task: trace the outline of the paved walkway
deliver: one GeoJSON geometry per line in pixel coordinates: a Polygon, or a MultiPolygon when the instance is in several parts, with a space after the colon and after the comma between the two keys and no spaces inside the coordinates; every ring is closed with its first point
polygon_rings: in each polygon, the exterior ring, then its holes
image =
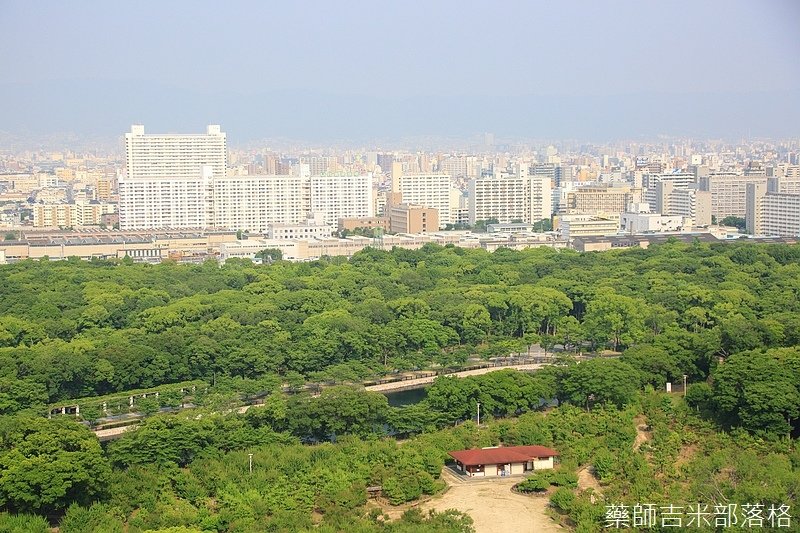
{"type": "MultiPolygon", "coordinates": [[[[388,392],[398,390],[418,387],[432,383],[439,376],[428,376],[420,378],[384,383],[365,387],[366,391],[379,392],[388,392]]],[[[547,365],[545,364],[527,364],[523,365],[512,365],[482,368],[446,374],[446,376],[462,377],[485,374],[491,372],[500,370],[511,369],[523,371],[538,370],[547,365]]]]}
{"type": "Polygon", "coordinates": [[[138,426],[135,424],[126,426],[108,429],[102,429],[93,431],[100,441],[112,440],[120,437],[124,433],[138,426]]]}

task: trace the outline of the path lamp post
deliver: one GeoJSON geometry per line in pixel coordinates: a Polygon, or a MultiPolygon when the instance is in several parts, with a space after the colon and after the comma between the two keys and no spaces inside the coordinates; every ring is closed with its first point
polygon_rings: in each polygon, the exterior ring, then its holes
{"type": "Polygon", "coordinates": [[[252,476],[253,468],[253,454],[251,453],[248,454],[249,460],[249,472],[252,476]]]}
{"type": "Polygon", "coordinates": [[[686,397],[687,389],[687,376],[685,373],[683,376],[683,389],[684,387],[683,394],[684,398],[686,397]]]}

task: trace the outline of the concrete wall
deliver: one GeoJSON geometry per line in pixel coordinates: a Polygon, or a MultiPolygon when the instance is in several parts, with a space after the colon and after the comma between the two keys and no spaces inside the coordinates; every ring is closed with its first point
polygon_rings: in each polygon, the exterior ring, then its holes
{"type": "Polygon", "coordinates": [[[551,457],[546,459],[534,460],[533,463],[533,469],[536,470],[546,469],[550,469],[554,468],[554,459],[551,457]]]}

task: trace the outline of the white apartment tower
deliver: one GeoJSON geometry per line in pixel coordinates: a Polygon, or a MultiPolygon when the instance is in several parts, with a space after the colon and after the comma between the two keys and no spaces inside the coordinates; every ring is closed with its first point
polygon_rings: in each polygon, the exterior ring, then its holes
{"type": "Polygon", "coordinates": [[[178,228],[204,228],[214,224],[215,209],[213,197],[214,180],[225,176],[227,164],[226,136],[217,125],[209,125],[205,134],[145,134],[143,125],[134,125],[125,136],[126,154],[126,175],[119,180],[120,200],[120,229],[178,228]]]}
{"type": "Polygon", "coordinates": [[[481,177],[469,182],[469,222],[474,225],[478,221],[496,219],[500,224],[516,221],[531,223],[550,218],[552,213],[552,202],[551,179],[546,176],[530,176],[525,167],[519,166],[513,174],[497,172],[493,176],[481,177]]]}
{"type": "Polygon", "coordinates": [[[308,177],[310,184],[311,213],[321,213],[324,223],[336,226],[339,218],[364,218],[374,216],[374,205],[372,197],[372,175],[334,175],[314,176],[308,177]]]}
{"type": "Polygon", "coordinates": [[[247,230],[251,232],[265,233],[272,224],[298,224],[304,221],[309,214],[311,203],[309,181],[307,177],[292,175],[258,175],[254,176],[230,176],[214,181],[214,227],[247,230]]]}
{"type": "Polygon", "coordinates": [[[770,187],[763,183],[748,183],[746,190],[746,226],[748,233],[758,235],[792,237],[800,237],[800,194],[794,194],[787,192],[780,192],[783,188],[779,186],[770,187]]]}
{"type": "Polygon", "coordinates": [[[206,134],[188,135],[145,135],[143,126],[135,125],[125,137],[127,172],[120,180],[120,229],[209,228],[266,232],[272,224],[300,224],[312,213],[321,213],[326,224],[335,225],[339,218],[372,217],[372,176],[329,175],[321,176],[312,175],[308,164],[300,165],[300,172],[290,175],[226,175],[227,165],[226,137],[219,126],[208,126],[206,134]]]}
{"type": "Polygon", "coordinates": [[[397,181],[393,181],[393,191],[401,193],[402,202],[436,209],[438,213],[440,228],[452,223],[451,208],[451,191],[453,187],[451,177],[446,174],[402,174],[397,181]]]}

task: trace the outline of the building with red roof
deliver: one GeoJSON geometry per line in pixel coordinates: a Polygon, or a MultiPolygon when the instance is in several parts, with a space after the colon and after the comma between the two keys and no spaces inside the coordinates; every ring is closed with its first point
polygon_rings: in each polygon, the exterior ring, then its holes
{"type": "Polygon", "coordinates": [[[495,447],[447,452],[455,460],[458,470],[468,476],[488,477],[521,474],[533,470],[552,469],[554,465],[554,458],[559,455],[557,451],[543,446],[512,446],[508,447],[495,447]]]}

